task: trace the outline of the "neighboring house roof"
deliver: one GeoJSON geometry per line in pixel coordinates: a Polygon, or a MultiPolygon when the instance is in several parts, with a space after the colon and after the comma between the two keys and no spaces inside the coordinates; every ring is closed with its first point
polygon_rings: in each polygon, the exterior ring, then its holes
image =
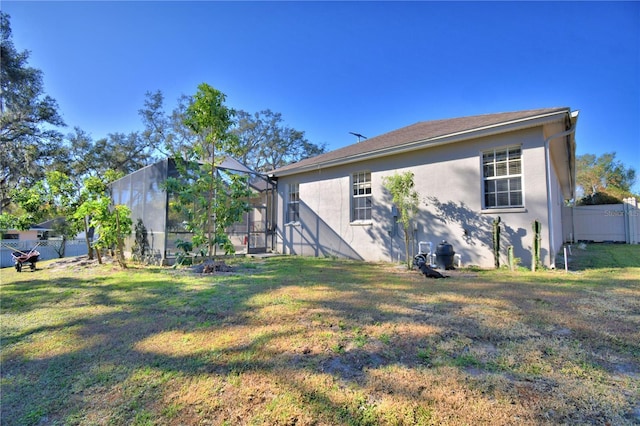
{"type": "Polygon", "coordinates": [[[56,219],[51,219],[33,226],[29,229],[31,230],[50,231],[54,230],[53,229],[55,224],[60,222],[64,222],[66,218],[54,218],[56,219]]]}
{"type": "Polygon", "coordinates": [[[539,125],[543,123],[565,119],[570,110],[566,107],[559,107],[512,112],[499,113],[421,122],[329,152],[288,165],[275,170],[269,174],[277,177],[319,169],[398,153],[425,147],[441,145],[479,137],[511,131],[539,125]]]}

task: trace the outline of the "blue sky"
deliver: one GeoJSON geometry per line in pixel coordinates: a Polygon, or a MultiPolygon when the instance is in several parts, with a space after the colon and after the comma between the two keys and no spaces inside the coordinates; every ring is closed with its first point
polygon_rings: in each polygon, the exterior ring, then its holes
{"type": "MultiPolygon", "coordinates": [[[[227,106],[252,112],[267,109],[281,113],[287,125],[304,132],[310,141],[334,149],[357,141],[350,131],[372,137],[419,121],[548,107],[567,106],[581,111],[577,132],[578,154],[617,151],[617,158],[640,173],[640,3],[636,2],[152,2],[21,2],[4,0],[1,9],[10,14],[15,47],[32,51],[29,64],[44,71],[45,91],[56,99],[70,131],[76,125],[98,139],[116,131],[126,133],[142,128],[137,111],[143,106],[145,91],[163,91],[166,111],[172,111],[180,94],[195,94],[198,84],[206,82],[227,95],[227,106]]],[[[640,181],[633,188],[640,193],[640,181]]]]}

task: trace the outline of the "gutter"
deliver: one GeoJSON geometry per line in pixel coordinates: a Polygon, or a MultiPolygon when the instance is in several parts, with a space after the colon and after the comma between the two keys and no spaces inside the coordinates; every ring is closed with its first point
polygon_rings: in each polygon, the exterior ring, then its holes
{"type": "MultiPolygon", "coordinates": [[[[555,258],[556,254],[554,238],[554,224],[552,212],[552,206],[551,189],[550,150],[549,146],[551,140],[558,138],[567,136],[575,133],[579,111],[570,112],[571,123],[572,122],[571,128],[562,132],[557,133],[546,138],[544,142],[545,156],[546,189],[547,191],[547,209],[549,233],[550,268],[555,270],[555,258]]],[[[569,178],[571,183],[571,175],[569,178]]]]}

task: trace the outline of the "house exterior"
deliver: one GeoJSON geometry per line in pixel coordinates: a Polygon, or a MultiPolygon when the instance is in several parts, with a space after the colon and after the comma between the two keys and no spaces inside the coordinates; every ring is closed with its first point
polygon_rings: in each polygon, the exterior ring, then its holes
{"type": "Polygon", "coordinates": [[[4,230],[0,231],[0,238],[4,240],[32,241],[48,239],[49,233],[53,231],[54,220],[51,220],[32,226],[27,230],[4,230]]]}
{"type": "Polygon", "coordinates": [[[501,218],[501,263],[507,263],[507,246],[513,246],[514,254],[523,265],[531,265],[533,238],[532,224],[536,219],[542,224],[541,241],[541,260],[547,267],[555,267],[555,258],[571,231],[563,229],[562,210],[565,200],[574,199],[575,177],[575,134],[578,112],[562,107],[483,115],[417,123],[358,143],[274,170],[269,176],[277,182],[277,234],[276,251],[288,254],[316,256],[335,256],[372,261],[394,261],[404,259],[404,239],[390,195],[383,187],[383,177],[407,171],[413,172],[415,185],[420,197],[419,211],[411,238],[416,251],[420,242],[430,243],[433,249],[444,240],[451,244],[464,265],[494,266],[492,229],[495,218],[501,218]]]}

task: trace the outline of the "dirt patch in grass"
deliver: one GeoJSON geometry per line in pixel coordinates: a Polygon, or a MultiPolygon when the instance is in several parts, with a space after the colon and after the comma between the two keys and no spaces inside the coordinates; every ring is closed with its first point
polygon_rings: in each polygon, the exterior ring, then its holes
{"type": "MultiPolygon", "coordinates": [[[[61,271],[67,271],[71,270],[76,271],[98,267],[100,264],[97,258],[90,259],[85,254],[84,256],[68,257],[47,262],[46,268],[61,271]]],[[[116,260],[112,257],[107,255],[102,257],[102,261],[104,265],[113,265],[116,260]]]]}
{"type": "Polygon", "coordinates": [[[190,269],[193,273],[200,274],[231,273],[235,271],[235,268],[222,260],[218,260],[216,261],[206,261],[200,264],[190,267],[190,269]]]}
{"type": "Polygon", "coordinates": [[[558,271],[526,272],[455,270],[447,280],[431,280],[389,264],[370,264],[338,260],[286,257],[274,259],[233,261],[233,274],[194,274],[159,268],[134,267],[121,273],[111,265],[68,263],[66,267],[43,268],[37,275],[12,273],[2,276],[2,423],[9,425],[70,424],[198,425],[203,424],[392,425],[423,424],[638,424],[640,413],[640,265],[614,269],[582,269],[579,274],[558,271]]]}

